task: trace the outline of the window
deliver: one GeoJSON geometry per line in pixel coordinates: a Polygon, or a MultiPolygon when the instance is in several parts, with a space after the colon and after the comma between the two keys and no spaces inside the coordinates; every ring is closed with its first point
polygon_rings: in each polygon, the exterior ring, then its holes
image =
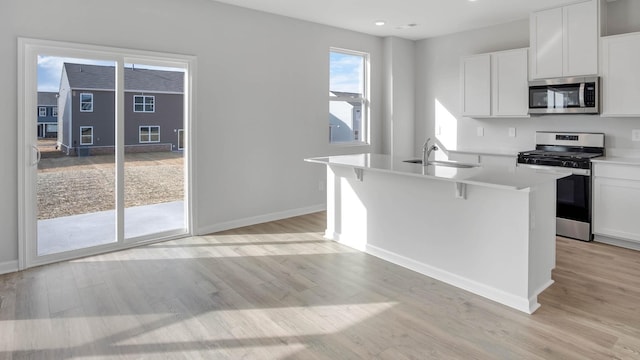
{"type": "Polygon", "coordinates": [[[134,112],[155,112],[155,96],[134,95],[134,112]]]}
{"type": "Polygon", "coordinates": [[[52,116],[57,117],[58,115],[58,107],[56,106],[55,105],[52,109],[52,116]]]}
{"type": "Polygon", "coordinates": [[[38,107],[38,116],[41,117],[46,117],[47,115],[47,108],[43,106],[39,106],[41,107],[38,107]]]}
{"type": "Polygon", "coordinates": [[[80,145],[93,145],[93,127],[91,126],[81,126],[80,129],[80,145]]]}
{"type": "Polygon", "coordinates": [[[160,142],[160,126],[139,126],[139,143],[147,143],[160,142]]]}
{"type": "Polygon", "coordinates": [[[93,94],[91,93],[81,93],[80,96],[80,111],[83,112],[93,112],[93,94]]]}
{"type": "Polygon", "coordinates": [[[178,129],[178,150],[183,150],[184,148],[184,130],[182,129],[178,129]]]}
{"type": "Polygon", "coordinates": [[[329,119],[329,139],[330,143],[351,142],[366,142],[368,138],[366,131],[368,108],[368,54],[346,50],[331,49],[330,54],[329,119]]]}

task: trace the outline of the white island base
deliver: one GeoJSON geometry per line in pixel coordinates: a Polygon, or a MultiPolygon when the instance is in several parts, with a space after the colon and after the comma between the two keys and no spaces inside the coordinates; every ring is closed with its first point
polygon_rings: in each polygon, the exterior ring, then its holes
{"type": "MultiPolygon", "coordinates": [[[[330,162],[334,157],[308,160],[327,164],[327,224],[326,237],[407,268],[527,313],[532,313],[540,306],[536,296],[553,283],[551,272],[555,265],[555,211],[556,179],[564,176],[549,176],[547,181],[537,180],[533,187],[519,188],[489,183],[483,185],[475,181],[454,181],[455,176],[463,176],[463,169],[439,169],[443,172],[455,171],[459,174],[445,180],[441,177],[376,169],[368,166],[360,167],[330,162]]],[[[522,176],[522,173],[508,174],[519,170],[495,169],[504,172],[504,176],[522,176]]]]}

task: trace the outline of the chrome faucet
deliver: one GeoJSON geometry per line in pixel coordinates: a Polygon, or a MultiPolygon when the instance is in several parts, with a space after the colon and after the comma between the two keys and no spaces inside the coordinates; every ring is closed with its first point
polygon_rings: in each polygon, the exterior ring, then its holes
{"type": "Polygon", "coordinates": [[[428,138],[425,142],[422,149],[422,162],[423,166],[427,166],[429,157],[432,151],[437,151],[438,149],[437,145],[432,145],[430,148],[429,145],[428,145],[431,139],[432,138],[428,138]]]}

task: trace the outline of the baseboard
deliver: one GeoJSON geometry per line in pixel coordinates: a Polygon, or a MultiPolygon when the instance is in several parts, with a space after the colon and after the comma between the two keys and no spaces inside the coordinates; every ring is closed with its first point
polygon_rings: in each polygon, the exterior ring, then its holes
{"type": "Polygon", "coordinates": [[[294,209],[251,217],[230,221],[208,226],[200,227],[196,233],[198,235],[202,235],[248,226],[267,222],[280,220],[292,217],[299,216],[326,210],[326,204],[321,204],[308,207],[294,209]]]}
{"type": "Polygon", "coordinates": [[[517,296],[503,291],[451,273],[380,248],[371,245],[367,245],[367,253],[403,267],[470,292],[529,314],[533,313],[539,306],[536,295],[531,299],[517,296]]]}
{"type": "Polygon", "coordinates": [[[606,244],[612,245],[629,249],[633,250],[640,251],[640,243],[636,242],[613,238],[608,237],[604,236],[596,235],[594,237],[594,241],[606,244]]]}
{"type": "Polygon", "coordinates": [[[332,232],[328,230],[325,230],[324,238],[328,240],[332,240],[338,242],[339,242],[340,237],[338,233],[332,232]]]}
{"type": "Polygon", "coordinates": [[[0,262],[0,275],[15,272],[19,271],[18,270],[18,263],[17,259],[12,261],[0,262]]]}

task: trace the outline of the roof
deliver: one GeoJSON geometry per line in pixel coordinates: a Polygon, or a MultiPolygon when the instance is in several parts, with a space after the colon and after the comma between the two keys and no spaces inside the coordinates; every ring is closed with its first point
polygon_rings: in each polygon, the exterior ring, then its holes
{"type": "MultiPolygon", "coordinates": [[[[127,67],[125,70],[125,90],[130,91],[145,91],[162,92],[183,93],[184,81],[184,73],[180,72],[159,70],[155,70],[127,67]]],[[[64,63],[64,65],[71,89],[88,89],[111,90],[115,89],[115,66],[106,66],[68,63],[64,63]]]]}
{"type": "Polygon", "coordinates": [[[58,94],[55,92],[38,92],[37,105],[42,106],[57,106],[58,104],[58,94]]]}

